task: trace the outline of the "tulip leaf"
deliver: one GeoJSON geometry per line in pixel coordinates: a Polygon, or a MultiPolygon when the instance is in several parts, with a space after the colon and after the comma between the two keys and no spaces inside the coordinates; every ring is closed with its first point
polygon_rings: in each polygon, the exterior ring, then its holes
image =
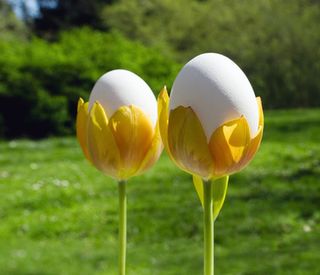
{"type": "Polygon", "coordinates": [[[226,196],[228,185],[229,176],[226,176],[215,180],[211,180],[213,185],[213,189],[212,193],[213,199],[213,219],[215,220],[219,214],[224,202],[226,196]]]}
{"type": "MultiPolygon", "coordinates": [[[[217,179],[211,179],[210,182],[212,185],[213,189],[212,189],[213,211],[213,219],[215,220],[217,217],[223,205],[226,196],[228,184],[229,176],[225,176],[217,179]]],[[[193,175],[193,183],[203,208],[204,198],[204,193],[203,195],[204,190],[203,185],[204,183],[201,177],[196,175],[193,175]]]]}
{"type": "Polygon", "coordinates": [[[201,177],[197,175],[193,175],[193,183],[199,198],[203,208],[203,200],[204,202],[203,193],[203,182],[201,177]]]}

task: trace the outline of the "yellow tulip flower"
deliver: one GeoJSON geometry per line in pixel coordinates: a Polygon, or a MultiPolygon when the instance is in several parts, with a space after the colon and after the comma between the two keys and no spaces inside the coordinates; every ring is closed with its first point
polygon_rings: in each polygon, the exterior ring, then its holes
{"type": "Polygon", "coordinates": [[[196,114],[191,107],[180,106],[169,112],[169,96],[165,87],[159,95],[160,113],[159,117],[160,123],[160,130],[165,148],[169,156],[178,167],[187,172],[205,179],[218,178],[232,174],[241,170],[252,160],[260,145],[262,137],[264,122],[263,111],[260,97],[257,97],[257,104],[259,107],[259,128],[256,134],[252,138],[250,135],[248,123],[244,116],[226,122],[219,126],[211,135],[208,143],[202,126],[196,114]]]}
{"type": "Polygon", "coordinates": [[[91,93],[89,101],[85,103],[80,97],[78,104],[78,111],[76,124],[77,134],[77,138],[85,156],[98,170],[118,180],[119,194],[119,275],[125,275],[126,269],[126,180],[131,177],[141,174],[148,169],[158,160],[163,148],[160,135],[156,100],[149,86],[140,78],[131,72],[124,70],[114,70],[103,75],[96,83],[91,93]]]}
{"type": "MultiPolygon", "coordinates": [[[[77,137],[86,158],[100,171],[118,180],[124,180],[142,173],[152,166],[158,159],[162,151],[162,144],[160,135],[158,121],[154,127],[151,118],[140,107],[133,104],[125,105],[120,106],[109,118],[107,115],[108,106],[104,107],[99,100],[94,101],[89,111],[89,102],[85,102],[80,98],[78,102],[78,111],[76,125],[77,133],[77,137]]],[[[128,81],[127,79],[131,74],[126,72],[124,78],[128,81]]],[[[129,91],[135,91],[131,86],[129,91]]],[[[115,70],[119,72],[125,70],[115,70]]]]}
{"type": "Polygon", "coordinates": [[[213,245],[214,241],[213,226],[224,202],[230,175],[241,170],[252,160],[258,149],[262,138],[264,122],[262,105],[259,97],[255,97],[251,84],[238,66],[228,58],[220,54],[208,53],[197,56],[186,64],[182,69],[175,80],[172,89],[170,99],[165,87],[161,92],[158,98],[160,112],[159,116],[161,136],[166,150],[173,162],[183,170],[193,175],[193,182],[204,210],[204,275],[212,275],[214,270],[213,259],[213,245]]]}

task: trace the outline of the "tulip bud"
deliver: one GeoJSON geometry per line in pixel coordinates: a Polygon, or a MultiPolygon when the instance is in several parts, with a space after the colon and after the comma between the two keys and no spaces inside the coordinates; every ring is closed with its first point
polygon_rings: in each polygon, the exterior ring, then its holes
{"type": "Polygon", "coordinates": [[[96,83],[91,93],[89,102],[84,103],[82,99],[79,99],[77,121],[77,134],[78,140],[87,159],[104,173],[113,177],[119,180],[123,180],[141,173],[153,165],[160,156],[162,149],[161,140],[157,121],[158,117],[157,112],[157,102],[149,86],[139,77],[133,73],[126,70],[113,70],[103,75],[96,83]]]}
{"type": "Polygon", "coordinates": [[[260,98],[256,98],[250,82],[240,68],[232,61],[223,55],[212,53],[207,53],[195,57],[184,66],[175,80],[172,88],[170,101],[165,89],[161,93],[158,99],[161,103],[160,128],[162,137],[167,151],[176,164],[183,170],[206,179],[222,177],[241,170],[254,156],[260,144],[263,130],[263,113],[260,98]]]}
{"type": "Polygon", "coordinates": [[[153,127],[155,127],[157,119],[157,103],[154,95],[152,91],[145,81],[132,72],[126,70],[118,69],[109,72],[100,77],[94,86],[89,99],[89,109],[91,109],[95,102],[99,102],[105,111],[107,117],[111,117],[120,107],[134,105],[140,108],[151,121],[153,127]]]}

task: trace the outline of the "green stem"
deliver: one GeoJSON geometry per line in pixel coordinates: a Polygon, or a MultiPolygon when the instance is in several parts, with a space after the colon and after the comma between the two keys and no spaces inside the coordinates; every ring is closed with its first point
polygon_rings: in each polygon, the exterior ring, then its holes
{"type": "Polygon", "coordinates": [[[119,181],[118,183],[119,195],[119,275],[125,275],[126,271],[126,252],[127,226],[127,219],[126,215],[127,209],[126,186],[126,182],[124,181],[119,181]]]}
{"type": "Polygon", "coordinates": [[[213,275],[214,273],[214,225],[213,212],[212,185],[213,185],[211,181],[203,182],[204,204],[204,259],[204,275],[213,275]]]}

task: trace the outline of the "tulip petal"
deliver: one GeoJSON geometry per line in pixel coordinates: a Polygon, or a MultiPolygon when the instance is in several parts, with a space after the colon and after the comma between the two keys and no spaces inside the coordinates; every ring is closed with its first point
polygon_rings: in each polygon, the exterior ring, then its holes
{"type": "Polygon", "coordinates": [[[249,127],[247,121],[243,116],[241,118],[230,121],[222,125],[215,130],[212,135],[209,142],[209,146],[212,156],[214,163],[214,176],[220,176],[230,174],[240,169],[238,165],[246,151],[250,142],[250,134],[249,127]]]}
{"type": "Polygon", "coordinates": [[[87,142],[87,136],[88,116],[88,102],[84,103],[83,99],[79,97],[77,110],[76,127],[76,133],[78,141],[86,158],[91,162],[92,162],[89,154],[87,142]]]}
{"type": "MultiPolygon", "coordinates": [[[[212,185],[213,191],[212,189],[213,210],[213,219],[215,220],[219,214],[224,202],[226,196],[228,184],[229,177],[225,176],[217,179],[212,179],[210,180],[212,185]]],[[[203,183],[204,185],[202,178],[196,175],[193,175],[193,182],[203,208],[204,202],[204,193],[203,183]]]]}
{"type": "Polygon", "coordinates": [[[264,124],[264,115],[263,111],[262,102],[260,97],[257,97],[256,99],[257,101],[259,113],[259,126],[263,126],[264,124]]]}
{"type": "Polygon", "coordinates": [[[109,127],[115,139],[118,148],[119,148],[121,163],[121,171],[120,173],[122,178],[127,178],[136,174],[141,165],[152,142],[154,135],[154,130],[150,118],[138,107],[132,105],[128,106],[122,106],[113,114],[109,121],[109,127]]]}
{"type": "Polygon", "coordinates": [[[118,148],[114,138],[108,126],[108,121],[104,110],[100,103],[96,102],[91,109],[89,118],[88,123],[88,144],[90,156],[94,164],[98,169],[106,174],[111,176],[117,179],[120,179],[118,172],[120,168],[120,156],[118,148]]]}
{"type": "Polygon", "coordinates": [[[253,158],[259,147],[260,146],[263,134],[264,122],[264,117],[262,105],[260,97],[257,97],[257,102],[259,110],[259,126],[257,134],[251,139],[250,143],[246,152],[241,161],[242,166],[244,166],[248,164],[253,158]]]}
{"type": "Polygon", "coordinates": [[[168,117],[169,97],[165,86],[161,91],[158,97],[158,113],[159,127],[162,140],[166,150],[167,150],[168,154],[171,155],[168,144],[167,137],[168,117]]]}
{"type": "Polygon", "coordinates": [[[167,134],[168,130],[169,112],[169,100],[170,100],[167,92],[166,85],[161,91],[158,97],[158,110],[159,128],[162,141],[167,153],[172,161],[173,161],[176,166],[180,167],[180,166],[173,157],[170,151],[170,149],[168,143],[168,138],[167,134]]]}
{"type": "Polygon", "coordinates": [[[190,173],[198,175],[204,178],[208,178],[211,176],[213,169],[213,163],[208,146],[206,137],[201,124],[198,118],[191,107],[186,107],[180,106],[170,112],[168,128],[168,144],[171,153],[176,162],[178,163],[180,168],[190,173]]]}
{"type": "Polygon", "coordinates": [[[145,171],[151,167],[158,159],[162,153],[163,147],[160,132],[159,125],[159,121],[158,119],[157,124],[155,130],[154,136],[149,149],[148,150],[140,166],[139,170],[139,174],[145,171]]]}

